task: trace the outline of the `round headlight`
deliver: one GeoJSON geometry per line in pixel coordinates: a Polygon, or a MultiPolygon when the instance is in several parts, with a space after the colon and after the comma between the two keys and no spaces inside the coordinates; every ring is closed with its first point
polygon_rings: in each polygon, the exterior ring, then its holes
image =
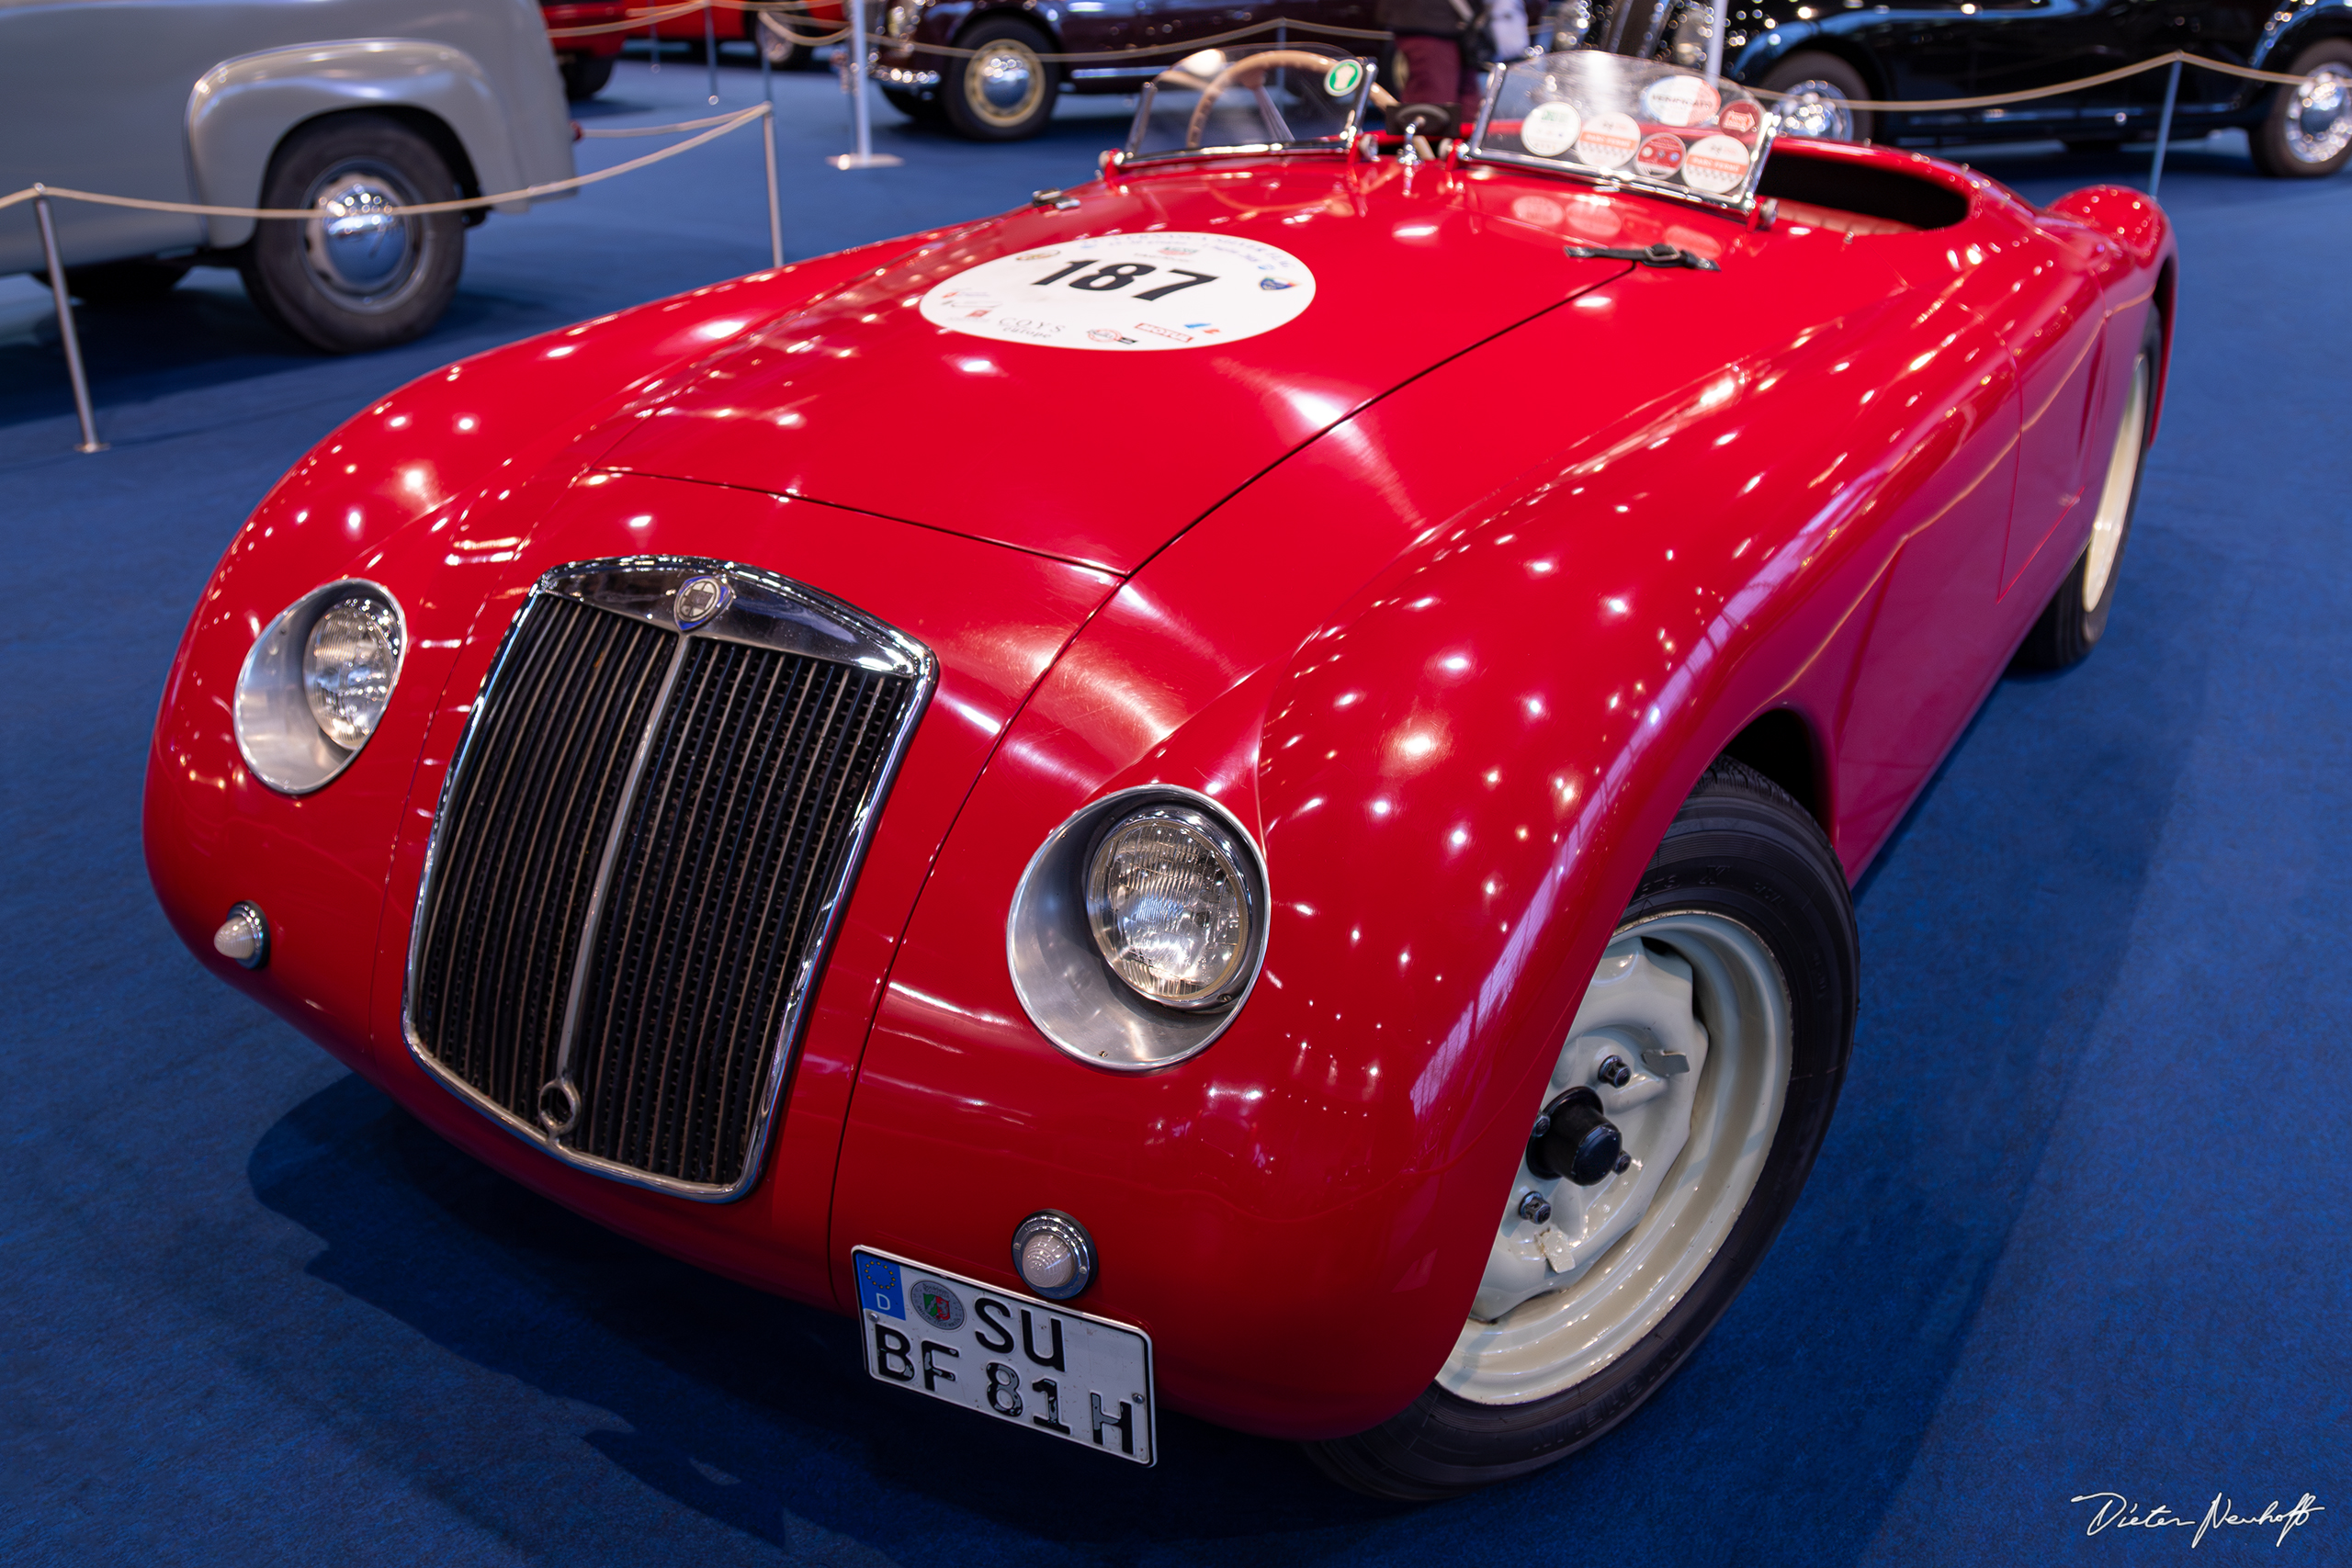
{"type": "Polygon", "coordinates": [[[343,749],[355,751],[368,739],[388,705],[400,654],[399,626],[388,604],[356,593],[336,602],[321,616],[309,636],[301,671],[310,712],[327,739],[343,749]]]}
{"type": "Polygon", "coordinates": [[[254,778],[280,793],[302,795],[322,787],[349,765],[383,718],[399,677],[405,643],[404,622],[399,604],[386,590],[364,581],[348,580],[323,585],[295,602],[266,626],[245,658],[235,689],[233,728],[241,753],[254,778]]]}
{"type": "Polygon", "coordinates": [[[1103,796],[1073,814],[1041,843],[1016,886],[1007,925],[1007,956],[1014,988],[1029,1018],[1054,1045],[1082,1061],[1113,1070],[1145,1071],[1173,1066],[1206,1048],[1238,1018],[1265,960],[1270,907],[1266,866],[1246,829],[1215,798],[1157,783],[1103,796]]]}
{"type": "Polygon", "coordinates": [[[1161,1005],[1186,1010],[1214,1007],[1230,998],[1241,976],[1253,932],[1244,875],[1225,829],[1202,813],[1182,806],[1159,805],[1136,813],[1111,826],[1093,852],[1087,880],[1086,904],[1093,939],[1114,975],[1140,995],[1161,1005]]]}

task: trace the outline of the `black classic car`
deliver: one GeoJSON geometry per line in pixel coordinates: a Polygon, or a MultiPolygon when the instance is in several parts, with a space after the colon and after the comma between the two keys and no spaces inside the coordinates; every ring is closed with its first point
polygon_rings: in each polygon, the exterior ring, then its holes
{"type": "MultiPolygon", "coordinates": [[[[1851,100],[1919,101],[2024,93],[2082,79],[2179,50],[2223,62],[2307,77],[2302,85],[2280,87],[2188,66],[2179,73],[2173,135],[2196,137],[2223,127],[2245,126],[2256,167],[2274,176],[2332,175],[2352,153],[2352,6],[2337,0],[1928,0],[1887,6],[1856,0],[1738,0],[1730,7],[1723,49],[1725,73],[1748,85],[1794,95],[1779,107],[1789,132],[1924,145],[1962,141],[2059,139],[2076,150],[2109,149],[2155,134],[2168,74],[2156,69],[2099,86],[2004,106],[1962,110],[1869,111],[1851,100]]],[[[1660,33],[1659,50],[1689,62],[1705,55],[1710,17],[1703,7],[1684,6],[1660,33]]]]}
{"type": "MultiPolygon", "coordinates": [[[[1929,100],[1990,96],[2050,87],[2182,49],[2222,62],[2306,76],[2302,85],[2280,87],[2189,67],[2180,73],[2174,135],[2195,137],[2222,127],[2245,126],[2262,172],[2291,177],[2331,175],[2352,155],[2352,0],[1733,0],[1722,45],[1724,73],[1742,84],[1792,96],[1780,106],[1788,133],[1926,145],[1991,139],[2060,140],[2079,150],[2111,148],[2154,134],[2167,82],[2161,69],[2090,89],[1982,109],[1891,112],[1855,107],[1857,101],[1929,100]]],[[[1379,27],[1375,0],[886,0],[874,70],[887,98],[910,118],[939,118],[975,140],[1013,140],[1042,130],[1060,93],[1131,93],[1198,40],[1276,19],[1364,30],[1379,27]],[[1050,55],[1137,50],[1138,61],[1055,62],[1050,55]]],[[[1695,67],[1708,54],[1711,7],[1692,0],[1555,0],[1539,10],[1531,51],[1588,46],[1695,67]]],[[[1328,35],[1324,43],[1387,58],[1374,41],[1328,35]]],[[[1475,16],[1520,0],[1470,0],[1475,16]]]]}

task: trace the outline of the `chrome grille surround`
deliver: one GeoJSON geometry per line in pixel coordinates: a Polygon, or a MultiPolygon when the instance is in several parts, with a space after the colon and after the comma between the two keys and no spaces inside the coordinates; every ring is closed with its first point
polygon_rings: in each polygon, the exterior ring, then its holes
{"type": "Polygon", "coordinates": [[[807,1008],[890,786],[937,681],[936,659],[921,643],[815,589],[733,562],[642,556],[569,564],[543,575],[507,628],[441,788],[413,924],[402,998],[402,1032],[418,1065],[470,1106],[566,1164],[628,1183],[706,1202],[740,1199],[756,1183],[807,1008]]]}

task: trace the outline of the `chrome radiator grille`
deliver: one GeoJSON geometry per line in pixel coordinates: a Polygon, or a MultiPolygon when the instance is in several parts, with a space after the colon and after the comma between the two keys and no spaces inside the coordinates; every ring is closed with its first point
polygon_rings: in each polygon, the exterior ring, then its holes
{"type": "Polygon", "coordinates": [[[807,588],[733,566],[665,558],[583,564],[549,574],[525,604],[486,682],[444,792],[412,943],[405,1019],[412,1048],[428,1069],[489,1112],[567,1160],[622,1179],[706,1200],[737,1197],[754,1180],[790,1048],[873,821],[934,677],[922,646],[807,588]]]}

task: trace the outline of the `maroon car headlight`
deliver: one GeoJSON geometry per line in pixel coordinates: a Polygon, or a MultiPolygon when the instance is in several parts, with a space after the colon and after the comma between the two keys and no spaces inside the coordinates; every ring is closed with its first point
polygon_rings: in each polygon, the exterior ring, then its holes
{"type": "Polygon", "coordinates": [[[1008,931],[1008,958],[1016,991],[1034,1023],[1062,1050],[1095,1065],[1131,1070],[1164,1066],[1204,1049],[1230,1024],[1257,976],[1265,950],[1268,901],[1262,860],[1246,830],[1210,798],[1163,785],[1119,793],[1089,806],[1057,829],[1033,857],[1015,893],[1008,931]]]}
{"type": "Polygon", "coordinates": [[[301,795],[322,787],[341,773],[363,748],[389,706],[406,644],[402,612],[389,592],[371,582],[350,579],[314,589],[266,626],[240,669],[232,721],[240,751],[254,777],[280,793],[301,795]]]}

